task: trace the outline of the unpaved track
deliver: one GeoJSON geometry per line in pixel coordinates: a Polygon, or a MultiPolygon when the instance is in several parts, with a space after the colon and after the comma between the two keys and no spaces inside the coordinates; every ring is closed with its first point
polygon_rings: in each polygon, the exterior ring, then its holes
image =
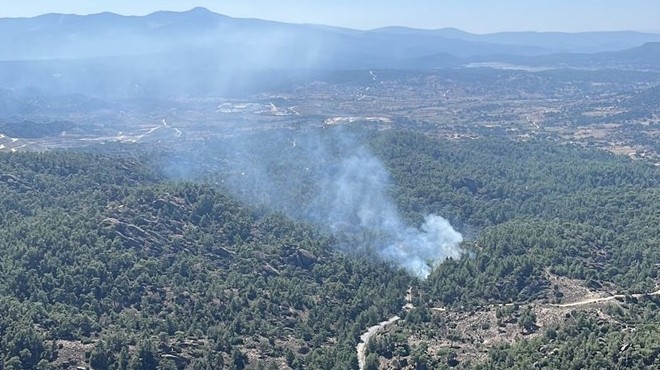
{"type": "MultiPolygon", "coordinates": [[[[625,299],[626,295],[615,295],[607,297],[587,299],[582,301],[575,302],[562,304],[553,304],[552,307],[560,307],[564,308],[569,307],[574,307],[578,306],[591,304],[596,303],[600,303],[613,300],[618,298],[625,299]]],[[[647,294],[636,294],[628,295],[634,298],[640,298],[647,295],[655,296],[656,295],[660,295],[660,290],[647,294]]]]}
{"type": "MultiPolygon", "coordinates": [[[[364,369],[366,361],[366,347],[373,336],[386,327],[401,319],[396,315],[389,319],[381,322],[367,329],[367,331],[360,336],[360,343],[356,346],[359,368],[360,370],[364,369]]],[[[413,296],[413,289],[411,286],[407,291],[405,298],[405,303],[403,307],[404,312],[415,308],[412,302],[413,296]]]]}
{"type": "MultiPolygon", "coordinates": [[[[394,316],[389,319],[381,322],[367,329],[367,331],[360,336],[360,343],[356,346],[359,368],[360,370],[364,369],[366,361],[366,347],[373,336],[383,329],[401,319],[399,316],[394,316]]],[[[592,304],[601,303],[617,299],[625,299],[626,295],[619,294],[611,296],[599,298],[593,298],[575,302],[559,304],[550,304],[546,306],[566,308],[592,304]]],[[[406,297],[406,303],[403,308],[407,310],[414,308],[412,304],[412,288],[408,290],[406,297]]],[[[660,289],[654,292],[645,294],[644,293],[627,295],[630,297],[639,298],[646,296],[655,296],[660,295],[660,289]]],[[[437,307],[430,310],[445,311],[445,308],[437,307]]],[[[509,303],[504,306],[514,305],[514,303],[509,303]]]]}
{"type": "Polygon", "coordinates": [[[360,370],[364,369],[366,361],[366,347],[370,340],[372,336],[376,334],[387,326],[399,320],[401,318],[398,316],[394,316],[389,319],[371,327],[364,333],[360,336],[361,342],[356,346],[359,368],[360,370]]]}

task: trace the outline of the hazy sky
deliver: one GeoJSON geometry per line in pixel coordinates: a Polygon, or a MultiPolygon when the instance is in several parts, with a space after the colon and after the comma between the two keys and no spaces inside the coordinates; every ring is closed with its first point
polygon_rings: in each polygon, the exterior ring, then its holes
{"type": "Polygon", "coordinates": [[[18,17],[33,16],[49,13],[64,13],[87,14],[107,11],[128,15],[143,15],[159,10],[186,10],[199,6],[207,7],[213,11],[235,17],[248,17],[299,23],[315,23],[363,29],[367,29],[390,25],[398,25],[422,28],[456,27],[465,30],[479,33],[501,31],[566,31],[570,32],[600,30],[631,30],[660,32],[660,0],[654,0],[340,0],[134,0],[0,0],[0,17],[18,17]]]}

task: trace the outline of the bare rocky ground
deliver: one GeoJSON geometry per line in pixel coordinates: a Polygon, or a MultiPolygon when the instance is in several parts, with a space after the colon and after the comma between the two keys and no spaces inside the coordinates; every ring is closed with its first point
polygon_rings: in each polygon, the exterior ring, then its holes
{"type": "MultiPolygon", "coordinates": [[[[606,290],[600,291],[589,290],[580,280],[570,279],[548,274],[551,283],[562,296],[561,302],[535,302],[528,304],[491,305],[468,311],[445,309],[440,307],[431,309],[432,317],[430,322],[419,325],[414,325],[403,320],[386,327],[376,337],[382,339],[388,336],[399,339],[406,338],[410,352],[422,350],[428,357],[442,359],[453,358],[458,368],[464,367],[485,361],[491,348],[501,344],[510,344],[544,334],[544,328],[562,322],[576,310],[587,311],[606,321],[614,320],[605,310],[606,305],[620,305],[624,299],[623,295],[612,294],[606,290]],[[530,331],[523,329],[519,323],[521,312],[527,309],[531,310],[536,317],[536,328],[530,331]]],[[[410,354],[398,355],[394,355],[391,359],[380,358],[380,369],[414,369],[410,354]]],[[[645,294],[634,294],[632,298],[639,298],[645,294]]],[[[660,295],[660,290],[648,294],[660,295]]]]}
{"type": "Polygon", "coordinates": [[[57,357],[51,364],[54,368],[63,369],[75,369],[79,367],[85,367],[86,360],[85,353],[91,351],[94,345],[94,342],[87,343],[83,343],[79,341],[57,340],[54,344],[56,348],[57,357]]]}

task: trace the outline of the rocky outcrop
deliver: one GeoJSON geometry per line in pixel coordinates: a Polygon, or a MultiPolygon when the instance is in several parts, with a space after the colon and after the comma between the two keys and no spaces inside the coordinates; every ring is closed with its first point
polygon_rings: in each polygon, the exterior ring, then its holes
{"type": "Polygon", "coordinates": [[[10,174],[0,174],[0,182],[4,182],[5,183],[11,188],[17,190],[29,190],[33,188],[27,183],[18,177],[14,175],[10,174]]]}
{"type": "Polygon", "coordinates": [[[306,269],[310,269],[318,262],[318,258],[314,254],[307,250],[300,248],[288,247],[283,248],[283,254],[282,258],[286,263],[300,267],[306,269]]]}
{"type": "Polygon", "coordinates": [[[157,233],[150,230],[145,230],[140,227],[133,224],[127,223],[112,217],[109,217],[102,220],[99,226],[106,228],[111,228],[117,236],[121,238],[125,245],[135,248],[141,248],[139,247],[161,245],[163,242],[163,238],[157,233]]]}

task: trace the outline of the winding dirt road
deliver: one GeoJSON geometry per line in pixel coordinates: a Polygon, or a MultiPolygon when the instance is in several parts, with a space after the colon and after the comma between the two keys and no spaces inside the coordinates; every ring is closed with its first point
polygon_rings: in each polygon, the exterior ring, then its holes
{"type": "MultiPolygon", "coordinates": [[[[381,322],[367,329],[360,337],[360,343],[356,346],[359,368],[361,370],[365,369],[366,357],[366,347],[373,336],[388,326],[401,319],[397,314],[389,319],[381,322]]],[[[402,308],[405,312],[414,308],[414,306],[412,302],[413,290],[411,286],[407,291],[405,298],[406,302],[402,308]]]]}
{"type": "Polygon", "coordinates": [[[371,327],[364,333],[360,337],[361,342],[356,346],[359,368],[361,370],[365,369],[366,357],[366,347],[370,340],[372,336],[376,334],[381,330],[393,323],[401,319],[399,316],[394,316],[389,319],[371,327]]]}
{"type": "MultiPolygon", "coordinates": [[[[608,301],[613,300],[618,298],[623,299],[627,296],[626,295],[618,294],[613,296],[598,298],[587,299],[582,301],[560,304],[553,304],[552,307],[563,307],[561,308],[573,307],[595,303],[599,303],[608,301]]],[[[651,293],[643,294],[644,293],[628,295],[634,298],[640,298],[644,296],[650,295],[651,296],[660,295],[660,290],[651,293]]]]}
{"type": "MultiPolygon", "coordinates": [[[[365,369],[366,357],[366,347],[373,336],[390,325],[400,320],[400,316],[394,316],[389,319],[381,322],[367,329],[360,337],[360,343],[356,346],[359,368],[361,370],[365,369]]],[[[641,298],[645,296],[656,296],[660,295],[660,290],[650,293],[643,293],[627,295],[619,294],[606,297],[586,299],[581,301],[559,304],[552,304],[546,305],[552,307],[567,308],[606,302],[617,299],[625,299],[626,297],[641,298]]],[[[403,307],[404,310],[409,310],[413,308],[412,301],[412,288],[408,290],[406,297],[406,303],[403,307]]],[[[445,308],[437,307],[430,310],[445,311],[445,308]]],[[[514,303],[504,305],[513,305],[514,303]]]]}

